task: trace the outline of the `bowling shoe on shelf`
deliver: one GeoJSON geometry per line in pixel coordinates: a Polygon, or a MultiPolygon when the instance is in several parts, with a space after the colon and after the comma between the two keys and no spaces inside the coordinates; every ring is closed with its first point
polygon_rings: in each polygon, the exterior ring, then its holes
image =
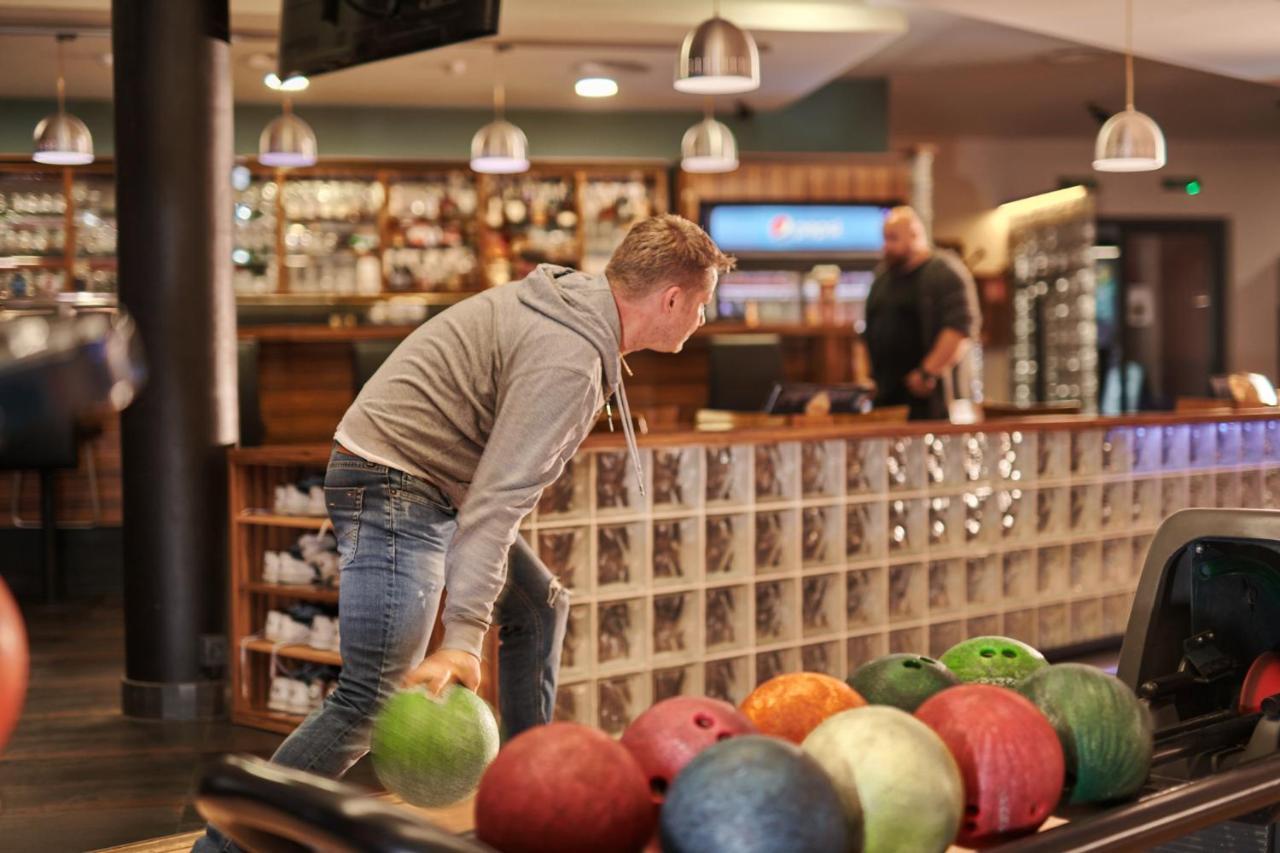
{"type": "Polygon", "coordinates": [[[317,554],[330,552],[337,553],[337,545],[336,540],[331,532],[322,533],[305,533],[298,538],[297,545],[303,558],[309,560],[313,559],[317,554]]]}
{"type": "Polygon", "coordinates": [[[279,552],[271,551],[265,551],[263,559],[263,582],[270,584],[278,584],[280,581],[280,556],[279,552]]]}
{"type": "Polygon", "coordinates": [[[272,678],[267,706],[270,710],[282,713],[299,713],[295,709],[294,701],[296,688],[301,687],[305,697],[306,687],[302,683],[290,677],[278,675],[272,678]]]}
{"type": "Polygon", "coordinates": [[[340,580],[339,557],[337,553],[325,551],[316,553],[309,561],[315,570],[315,576],[314,583],[318,586],[326,588],[337,588],[340,580]]]}
{"type": "Polygon", "coordinates": [[[336,650],[337,630],[337,619],[325,615],[316,615],[313,619],[308,644],[315,648],[325,650],[336,650]]]}
{"type": "Polygon", "coordinates": [[[300,678],[292,679],[286,712],[297,715],[307,715],[311,709],[311,701],[310,697],[311,691],[309,682],[300,678]]]}
{"type": "Polygon", "coordinates": [[[274,487],[274,513],[282,515],[317,516],[326,516],[327,512],[324,499],[323,476],[311,476],[294,483],[274,487]]]}
{"type": "Polygon", "coordinates": [[[278,557],[279,562],[278,583],[285,585],[307,586],[315,583],[317,575],[316,568],[309,562],[301,557],[297,549],[286,552],[279,552],[278,557]]]}
{"type": "Polygon", "coordinates": [[[301,621],[291,613],[283,613],[276,611],[269,611],[264,635],[269,641],[279,644],[286,645],[307,644],[311,637],[311,623],[301,621]]]}
{"type": "Polygon", "coordinates": [[[281,625],[281,621],[287,618],[284,614],[278,611],[272,610],[267,613],[263,634],[268,641],[276,642],[282,631],[281,625]]]}

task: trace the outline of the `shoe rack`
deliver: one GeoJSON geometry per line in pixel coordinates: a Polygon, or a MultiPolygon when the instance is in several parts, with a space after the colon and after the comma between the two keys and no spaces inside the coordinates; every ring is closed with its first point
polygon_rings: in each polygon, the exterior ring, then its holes
{"type": "MultiPolygon", "coordinates": [[[[267,614],[304,601],[337,607],[339,590],[299,585],[274,584],[263,581],[265,552],[290,550],[301,534],[319,532],[327,521],[325,517],[277,514],[273,509],[275,489],[324,472],[329,453],[329,446],[295,445],[235,449],[230,455],[230,598],[231,714],[233,723],[284,733],[292,731],[305,717],[268,709],[271,681],[278,662],[290,667],[310,663],[341,667],[340,654],[302,644],[278,644],[264,637],[267,614]]],[[[491,632],[485,655],[481,695],[496,706],[496,632],[491,632]]],[[[431,643],[438,643],[440,632],[438,624],[431,643]]]]}

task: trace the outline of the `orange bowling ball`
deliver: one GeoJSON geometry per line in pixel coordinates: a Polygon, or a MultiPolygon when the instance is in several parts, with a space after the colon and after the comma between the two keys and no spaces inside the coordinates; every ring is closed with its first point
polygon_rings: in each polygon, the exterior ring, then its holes
{"type": "Polygon", "coordinates": [[[824,674],[804,672],[778,676],[758,686],[743,702],[741,710],[763,733],[801,744],[810,732],[830,716],[846,710],[862,707],[867,704],[864,698],[845,682],[824,674]]]}

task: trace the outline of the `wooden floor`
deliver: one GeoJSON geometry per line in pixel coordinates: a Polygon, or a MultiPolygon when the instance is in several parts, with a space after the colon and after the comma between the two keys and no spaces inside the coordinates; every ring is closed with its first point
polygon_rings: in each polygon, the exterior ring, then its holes
{"type": "Polygon", "coordinates": [[[281,737],[221,723],[163,723],[126,720],[120,713],[120,686],[123,673],[123,615],[118,603],[96,602],[25,608],[32,654],[30,686],[22,720],[0,759],[0,851],[84,851],[198,828],[202,824],[190,802],[204,762],[227,751],[270,755],[281,737]]]}
{"type": "MultiPolygon", "coordinates": [[[[226,752],[270,756],[282,736],[224,723],[145,722],[126,719],[120,714],[120,687],[124,664],[123,612],[118,602],[99,601],[24,608],[31,645],[31,676],[27,702],[19,725],[0,758],[0,853],[74,853],[128,845],[130,850],[165,853],[188,850],[203,823],[193,806],[193,795],[205,764],[226,752]]],[[[472,810],[470,801],[447,811],[425,813],[433,822],[456,831],[471,828],[472,810]]],[[[362,761],[346,780],[369,789],[379,788],[367,761],[362,761]]]]}

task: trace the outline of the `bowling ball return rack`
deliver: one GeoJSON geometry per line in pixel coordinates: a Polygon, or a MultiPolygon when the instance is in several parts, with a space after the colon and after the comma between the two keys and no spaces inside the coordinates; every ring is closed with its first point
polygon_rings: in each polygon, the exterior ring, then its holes
{"type": "MultiPolygon", "coordinates": [[[[1118,805],[1068,808],[1056,813],[1066,823],[989,848],[1009,853],[1061,853],[1065,851],[1230,850],[1245,853],[1280,853],[1280,693],[1261,695],[1275,681],[1246,675],[1255,661],[1280,647],[1280,512],[1256,510],[1187,510],[1167,518],[1153,540],[1143,567],[1116,674],[1149,704],[1155,726],[1155,750],[1148,783],[1137,799],[1118,805]]],[[[206,772],[196,800],[201,813],[251,853],[281,853],[303,849],[459,853],[482,853],[490,849],[472,838],[446,834],[404,808],[365,796],[357,789],[251,759],[229,757],[206,772]]]]}

